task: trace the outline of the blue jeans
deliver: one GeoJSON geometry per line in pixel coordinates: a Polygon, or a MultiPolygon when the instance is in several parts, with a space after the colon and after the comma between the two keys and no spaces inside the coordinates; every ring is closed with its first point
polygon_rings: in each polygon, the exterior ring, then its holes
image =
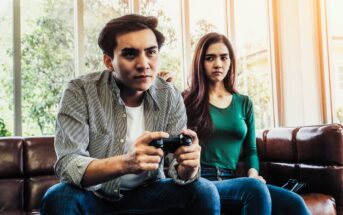
{"type": "Polygon", "coordinates": [[[116,214],[147,214],[151,215],[164,214],[168,215],[175,214],[206,214],[211,215],[220,213],[220,200],[218,192],[216,188],[212,183],[205,179],[200,179],[186,185],[182,186],[176,184],[170,179],[162,179],[152,183],[152,184],[129,191],[124,192],[124,196],[120,201],[112,202],[101,199],[94,195],[91,191],[87,191],[70,184],[62,183],[53,186],[48,190],[43,198],[41,205],[41,214],[55,215],[68,214],[85,214],[89,215],[116,214]]]}
{"type": "Polygon", "coordinates": [[[235,171],[216,167],[202,166],[201,172],[201,176],[213,182],[217,188],[221,199],[221,208],[222,212],[238,214],[272,214],[270,213],[277,214],[308,215],[310,213],[303,199],[297,194],[285,189],[271,185],[267,185],[256,179],[245,177],[237,178],[235,171]]]}

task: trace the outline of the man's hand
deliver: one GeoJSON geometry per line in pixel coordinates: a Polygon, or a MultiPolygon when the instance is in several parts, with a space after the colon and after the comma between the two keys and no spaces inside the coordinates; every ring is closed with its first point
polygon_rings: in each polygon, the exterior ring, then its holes
{"type": "Polygon", "coordinates": [[[181,132],[182,133],[191,137],[192,139],[192,144],[189,146],[183,146],[176,150],[174,154],[174,156],[179,164],[177,168],[177,171],[180,178],[184,180],[188,180],[196,176],[197,173],[200,166],[200,158],[201,148],[199,145],[199,141],[196,133],[190,129],[186,129],[181,132]]]}
{"type": "Polygon", "coordinates": [[[162,149],[154,147],[149,145],[152,141],[157,139],[169,137],[169,134],[164,132],[146,132],[137,139],[133,149],[125,155],[125,165],[128,171],[128,173],[132,173],[136,174],[141,173],[145,171],[149,171],[158,169],[160,161],[164,155],[164,153],[162,149]]]}
{"type": "Polygon", "coordinates": [[[173,76],[172,72],[166,71],[160,71],[158,74],[158,76],[168,82],[172,82],[173,76]]]}

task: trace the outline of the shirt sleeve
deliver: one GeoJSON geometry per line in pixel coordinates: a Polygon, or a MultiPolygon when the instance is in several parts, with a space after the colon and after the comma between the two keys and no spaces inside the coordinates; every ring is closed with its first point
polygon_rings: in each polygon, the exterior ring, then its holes
{"type": "MultiPolygon", "coordinates": [[[[182,129],[186,128],[187,124],[187,119],[185,106],[180,92],[176,89],[174,89],[176,92],[176,96],[173,96],[174,99],[172,99],[171,104],[175,104],[169,116],[167,128],[167,132],[170,134],[174,135],[179,134],[182,129]]],[[[168,173],[173,180],[176,184],[183,185],[188,184],[199,178],[200,174],[200,171],[198,171],[197,175],[193,178],[186,180],[179,179],[176,168],[178,164],[176,160],[177,159],[173,159],[169,166],[169,171],[168,173]]]]}
{"type": "MultiPolygon", "coordinates": [[[[96,158],[91,158],[87,149],[89,144],[89,135],[88,114],[86,100],[82,92],[81,88],[77,86],[77,84],[70,82],[62,97],[59,110],[57,116],[55,139],[54,145],[57,156],[57,161],[54,168],[57,176],[60,180],[73,184],[79,187],[82,187],[81,182],[88,165],[96,158]]],[[[85,188],[88,190],[98,190],[102,185],[95,185],[85,188]]]]}
{"type": "Polygon", "coordinates": [[[251,168],[253,168],[259,171],[259,162],[256,145],[255,130],[255,124],[254,117],[253,104],[249,97],[246,97],[245,104],[244,103],[245,115],[245,120],[247,127],[247,134],[244,140],[243,145],[244,160],[245,170],[247,171],[251,168]]]}

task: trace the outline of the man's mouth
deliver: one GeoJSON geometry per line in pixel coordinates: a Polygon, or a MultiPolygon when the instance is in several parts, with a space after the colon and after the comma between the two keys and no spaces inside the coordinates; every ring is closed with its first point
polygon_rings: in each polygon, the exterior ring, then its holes
{"type": "Polygon", "coordinates": [[[140,76],[135,76],[134,79],[142,80],[151,78],[153,76],[149,75],[138,75],[140,76]]]}

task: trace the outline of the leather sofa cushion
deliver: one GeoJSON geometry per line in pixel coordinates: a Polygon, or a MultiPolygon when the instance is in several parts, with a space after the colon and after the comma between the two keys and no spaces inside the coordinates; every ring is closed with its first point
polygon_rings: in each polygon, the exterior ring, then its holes
{"type": "Polygon", "coordinates": [[[23,194],[24,180],[22,179],[1,179],[0,182],[0,212],[9,211],[9,210],[14,211],[18,211],[23,210],[23,194]]]}
{"type": "Polygon", "coordinates": [[[335,210],[336,204],[335,206],[335,201],[331,196],[317,193],[312,193],[310,194],[305,194],[301,195],[308,207],[312,214],[328,215],[332,215],[336,214],[336,208],[335,210]]]}
{"type": "Polygon", "coordinates": [[[33,137],[31,138],[25,138],[24,145],[24,169],[25,175],[33,176],[36,175],[43,175],[54,174],[53,166],[56,161],[56,155],[54,149],[54,141],[53,137],[33,137]]]}
{"type": "Polygon", "coordinates": [[[0,141],[0,179],[3,178],[18,178],[23,176],[22,160],[23,146],[23,142],[21,138],[2,138],[0,141]]]}

